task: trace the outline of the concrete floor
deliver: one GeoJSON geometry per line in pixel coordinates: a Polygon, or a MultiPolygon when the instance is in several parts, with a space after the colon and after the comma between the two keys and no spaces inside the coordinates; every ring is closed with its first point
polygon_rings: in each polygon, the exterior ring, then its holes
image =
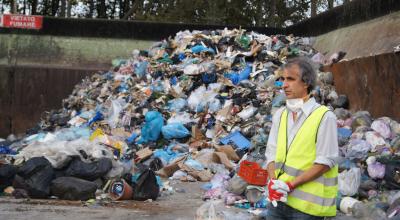
{"type": "MultiPolygon", "coordinates": [[[[76,220],[99,220],[103,219],[124,220],[140,219],[149,220],[191,220],[196,219],[196,212],[199,207],[205,203],[201,197],[203,193],[201,186],[205,183],[199,182],[190,183],[177,181],[169,184],[177,191],[173,193],[162,193],[160,197],[155,201],[150,202],[146,201],[135,201],[131,200],[121,201],[98,201],[93,204],[88,204],[84,201],[49,200],[27,199],[16,199],[6,196],[0,197],[0,220],[76,220]]],[[[216,213],[220,219],[256,220],[261,218],[249,214],[246,210],[233,207],[224,206],[222,202],[215,206],[216,213]],[[223,214],[228,213],[228,215],[223,214]]],[[[328,218],[334,220],[353,220],[355,219],[338,212],[338,216],[334,218],[328,218]]]]}
{"type": "Polygon", "coordinates": [[[65,220],[82,219],[87,220],[112,219],[116,220],[133,219],[150,219],[154,220],[161,219],[181,220],[188,219],[194,219],[196,211],[203,203],[201,196],[203,191],[199,188],[203,183],[198,182],[194,183],[177,183],[171,186],[180,190],[170,195],[163,195],[156,200],[151,202],[135,201],[119,201],[101,204],[98,203],[87,205],[83,202],[79,201],[49,200],[15,199],[11,197],[0,197],[0,220],[39,220],[48,219],[65,220]]]}

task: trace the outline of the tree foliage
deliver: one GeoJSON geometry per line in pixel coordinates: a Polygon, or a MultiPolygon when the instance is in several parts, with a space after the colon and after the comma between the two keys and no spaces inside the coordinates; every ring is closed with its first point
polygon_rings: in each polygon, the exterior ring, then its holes
{"type": "Polygon", "coordinates": [[[195,23],[204,24],[218,24],[225,25],[230,24],[246,26],[263,26],[278,27],[297,22],[310,16],[331,8],[341,3],[345,0],[271,0],[267,1],[257,0],[162,0],[146,0],[142,1],[134,0],[2,0],[0,3],[0,13],[9,12],[13,13],[65,17],[77,17],[94,18],[119,19],[142,20],[160,22],[195,23]]]}

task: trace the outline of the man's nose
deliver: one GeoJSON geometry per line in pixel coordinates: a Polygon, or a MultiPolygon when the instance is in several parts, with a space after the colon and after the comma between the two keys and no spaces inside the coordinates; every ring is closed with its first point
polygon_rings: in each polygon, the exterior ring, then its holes
{"type": "Polygon", "coordinates": [[[286,88],[288,87],[288,84],[286,80],[283,81],[283,86],[281,87],[286,88]]]}

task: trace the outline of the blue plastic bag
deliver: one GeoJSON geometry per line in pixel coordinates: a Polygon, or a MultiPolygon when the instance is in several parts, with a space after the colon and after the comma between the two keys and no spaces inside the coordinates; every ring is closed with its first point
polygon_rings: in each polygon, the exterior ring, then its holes
{"type": "Polygon", "coordinates": [[[283,82],[281,81],[275,81],[274,85],[277,87],[282,87],[283,86],[283,82]]]}
{"type": "Polygon", "coordinates": [[[239,73],[234,72],[230,73],[224,74],[225,77],[230,79],[231,81],[234,85],[237,85],[241,82],[239,81],[245,80],[249,78],[252,71],[252,69],[251,65],[248,65],[239,73]]]}
{"type": "Polygon", "coordinates": [[[352,131],[350,129],[344,128],[338,128],[338,135],[339,137],[348,138],[352,135],[352,131]]]}
{"type": "Polygon", "coordinates": [[[158,149],[157,149],[153,152],[153,156],[160,159],[162,162],[164,166],[168,165],[171,161],[180,156],[184,154],[173,151],[158,149]]]}
{"type": "Polygon", "coordinates": [[[134,133],[132,133],[131,136],[126,139],[126,142],[130,144],[134,143],[135,140],[138,136],[138,134],[134,133]]]}
{"type": "Polygon", "coordinates": [[[274,97],[272,101],[272,107],[279,107],[284,105],[286,100],[286,97],[284,93],[280,93],[274,97]]]}
{"type": "Polygon", "coordinates": [[[94,122],[103,120],[104,118],[103,114],[99,111],[97,111],[95,116],[90,120],[89,119],[88,126],[89,126],[94,123],[94,122]]]}
{"type": "Polygon", "coordinates": [[[172,86],[176,85],[178,81],[178,78],[175,76],[174,76],[170,78],[170,82],[172,86]]]}
{"type": "Polygon", "coordinates": [[[147,67],[149,63],[146,61],[144,61],[139,63],[134,66],[134,71],[137,76],[137,77],[141,78],[142,77],[146,74],[147,74],[147,67]]]}
{"type": "Polygon", "coordinates": [[[187,101],[185,99],[181,98],[176,98],[178,99],[169,100],[167,105],[167,109],[170,111],[178,112],[182,112],[180,111],[187,106],[187,101]]]}
{"type": "Polygon", "coordinates": [[[70,141],[75,140],[80,138],[84,138],[89,139],[91,132],[89,128],[87,127],[73,127],[69,128],[63,129],[55,133],[57,140],[62,141],[70,141]]]}
{"type": "Polygon", "coordinates": [[[216,73],[212,72],[210,73],[203,73],[202,76],[202,81],[204,84],[208,84],[217,82],[217,77],[216,73]]]}
{"type": "Polygon", "coordinates": [[[204,170],[204,169],[203,165],[199,162],[195,160],[191,159],[189,159],[185,161],[184,164],[198,171],[200,171],[204,170]]]}
{"type": "Polygon", "coordinates": [[[183,124],[179,123],[172,123],[162,127],[162,133],[164,137],[164,138],[168,139],[177,138],[183,138],[188,136],[192,134],[186,129],[183,124]]]}
{"type": "Polygon", "coordinates": [[[119,85],[118,90],[118,92],[121,93],[125,93],[129,91],[129,85],[127,83],[123,82],[119,85]]]}
{"type": "Polygon", "coordinates": [[[15,155],[18,153],[13,150],[8,147],[10,146],[0,146],[0,154],[8,154],[15,155]]]}
{"type": "Polygon", "coordinates": [[[145,125],[142,127],[141,132],[141,137],[139,141],[137,142],[140,144],[146,143],[150,141],[154,141],[158,140],[159,137],[161,132],[161,128],[163,127],[164,123],[163,117],[162,117],[161,113],[160,113],[156,111],[150,111],[146,113],[145,118],[145,125]]]}
{"type": "Polygon", "coordinates": [[[191,48],[192,53],[208,52],[213,53],[211,54],[215,54],[215,51],[213,49],[205,47],[202,45],[197,45],[191,48]]]}
{"type": "Polygon", "coordinates": [[[168,152],[164,150],[160,149],[156,149],[153,153],[153,155],[155,158],[159,158],[162,162],[164,166],[168,165],[173,155],[168,154],[168,152]]]}
{"type": "Polygon", "coordinates": [[[208,108],[209,112],[216,112],[218,111],[222,108],[221,103],[219,99],[213,99],[212,101],[208,103],[208,108]]]}
{"type": "Polygon", "coordinates": [[[164,90],[164,86],[162,81],[158,80],[157,80],[153,82],[151,86],[151,90],[155,92],[163,92],[164,90]]]}
{"type": "Polygon", "coordinates": [[[186,57],[184,53],[179,53],[178,56],[179,61],[183,61],[186,57]]]}
{"type": "Polygon", "coordinates": [[[345,128],[338,128],[338,133],[337,131],[338,138],[338,142],[339,146],[344,146],[348,141],[352,133],[353,132],[349,129],[345,128]]]}

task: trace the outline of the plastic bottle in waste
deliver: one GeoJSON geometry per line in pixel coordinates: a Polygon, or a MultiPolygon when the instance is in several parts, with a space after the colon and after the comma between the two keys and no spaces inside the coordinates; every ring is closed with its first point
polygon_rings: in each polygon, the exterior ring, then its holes
{"type": "Polygon", "coordinates": [[[266,198],[262,198],[261,200],[254,204],[254,207],[257,208],[266,208],[268,204],[268,200],[266,198]]]}
{"type": "Polygon", "coordinates": [[[364,204],[358,200],[351,197],[343,197],[340,203],[340,209],[343,213],[347,214],[351,214],[353,216],[358,218],[361,217],[366,216],[368,211],[367,207],[364,204]]]}
{"type": "Polygon", "coordinates": [[[368,216],[368,208],[361,202],[356,202],[352,208],[352,216],[356,217],[357,218],[365,217],[368,216]]]}
{"type": "Polygon", "coordinates": [[[252,205],[248,202],[244,203],[237,203],[236,202],[235,207],[245,209],[249,209],[251,206],[252,205]]]}
{"type": "Polygon", "coordinates": [[[116,183],[113,185],[112,192],[117,195],[121,195],[123,191],[123,184],[118,182],[119,183],[116,183]]]}

